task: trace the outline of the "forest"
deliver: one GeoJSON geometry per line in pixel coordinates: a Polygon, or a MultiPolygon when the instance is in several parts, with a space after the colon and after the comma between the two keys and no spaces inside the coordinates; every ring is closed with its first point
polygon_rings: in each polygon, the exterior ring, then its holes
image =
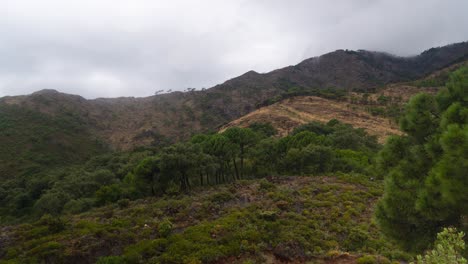
{"type": "Polygon", "coordinates": [[[355,129],[336,120],[332,120],[326,124],[315,122],[296,128],[289,136],[281,138],[273,137],[276,133],[273,127],[267,123],[252,125],[248,128],[232,127],[221,133],[195,135],[189,141],[175,144],[159,149],[150,148],[126,153],[107,154],[93,158],[81,166],[75,166],[49,171],[45,174],[34,175],[35,179],[10,181],[1,186],[1,197],[4,212],[10,212],[10,219],[38,218],[44,214],[58,215],[64,212],[77,213],[85,211],[94,206],[99,206],[125,199],[134,199],[150,196],[159,196],[187,191],[196,186],[205,186],[232,182],[242,179],[248,179],[279,175],[300,175],[323,174],[340,171],[368,173],[368,168],[379,148],[375,137],[367,135],[362,129],[355,129]]]}

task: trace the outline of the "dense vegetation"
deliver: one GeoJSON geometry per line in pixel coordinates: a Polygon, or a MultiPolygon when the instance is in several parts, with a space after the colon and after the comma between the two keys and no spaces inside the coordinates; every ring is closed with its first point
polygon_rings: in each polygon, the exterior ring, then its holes
{"type": "Polygon", "coordinates": [[[78,164],[92,157],[108,151],[103,143],[93,137],[82,123],[79,118],[71,113],[63,113],[53,116],[30,110],[17,106],[0,104],[0,222],[4,222],[9,215],[20,216],[28,213],[30,207],[42,196],[42,191],[52,184],[52,172],[70,164],[78,164]]]}
{"type": "Polygon", "coordinates": [[[446,85],[446,89],[442,90],[435,96],[427,94],[420,94],[412,98],[401,121],[401,127],[406,136],[397,136],[390,138],[379,156],[378,165],[380,172],[385,175],[385,193],[377,208],[377,217],[384,232],[390,237],[400,242],[408,250],[420,250],[428,246],[435,239],[435,235],[443,226],[456,226],[466,230],[466,224],[464,219],[468,213],[468,177],[468,68],[464,67],[456,71],[450,78],[446,85]]]}
{"type": "Polygon", "coordinates": [[[37,174],[32,178],[6,182],[1,185],[2,222],[37,218],[44,214],[79,213],[94,207],[124,199],[133,199],[188,191],[195,186],[204,186],[232,182],[241,179],[280,175],[299,175],[322,174],[332,172],[365,172],[378,148],[375,137],[368,136],[362,129],[354,129],[333,119],[327,124],[312,123],[299,127],[289,136],[282,138],[273,138],[274,130],[269,124],[253,124],[251,128],[231,128],[220,134],[202,134],[194,136],[190,141],[175,144],[158,150],[152,149],[116,154],[109,154],[96,157],[80,166],[72,166],[37,174]]]}
{"type": "MultiPolygon", "coordinates": [[[[437,234],[437,238],[434,244],[434,249],[427,252],[424,256],[420,255],[417,256],[417,264],[432,264],[447,263],[466,264],[467,260],[460,254],[465,250],[464,234],[463,232],[459,232],[454,228],[445,228],[437,234]]],[[[414,264],[413,262],[410,264],[414,264]]]]}
{"type": "Polygon", "coordinates": [[[0,250],[0,263],[95,263],[207,263],[262,263],[275,258],[285,261],[310,261],[314,263],[343,258],[358,259],[344,252],[360,255],[364,254],[360,263],[390,263],[389,259],[404,260],[410,257],[380,235],[376,224],[371,221],[373,208],[368,204],[373,204],[382,194],[381,182],[370,180],[362,175],[340,174],[336,177],[310,177],[286,176],[255,180],[245,180],[209,187],[195,187],[186,194],[172,195],[114,203],[79,215],[56,218],[46,215],[36,222],[1,231],[11,240],[3,241],[4,248],[0,250]],[[375,262],[363,262],[371,258],[375,262]]]}
{"type": "Polygon", "coordinates": [[[106,150],[103,144],[90,134],[80,118],[71,112],[63,112],[56,115],[48,115],[37,111],[14,105],[0,104],[0,180],[4,180],[41,171],[41,170],[59,167],[67,164],[78,163],[104,152],[106,150]]]}

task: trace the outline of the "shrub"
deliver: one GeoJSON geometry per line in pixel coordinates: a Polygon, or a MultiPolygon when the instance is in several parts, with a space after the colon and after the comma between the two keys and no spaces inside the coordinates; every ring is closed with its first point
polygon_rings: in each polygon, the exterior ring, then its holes
{"type": "Polygon", "coordinates": [[[259,183],[259,190],[263,191],[272,190],[276,189],[276,186],[272,183],[265,179],[261,179],[259,183]]]}
{"type": "Polygon", "coordinates": [[[121,208],[125,208],[129,206],[130,202],[130,200],[128,199],[121,199],[117,201],[118,206],[121,208]]]}
{"type": "Polygon", "coordinates": [[[125,261],[123,257],[117,256],[106,256],[108,257],[103,257],[99,258],[96,264],[125,264],[125,261]]]}
{"type": "Polygon", "coordinates": [[[368,255],[361,257],[357,260],[357,264],[378,264],[377,260],[374,256],[368,255]]]}
{"type": "Polygon", "coordinates": [[[275,221],[278,217],[278,215],[276,211],[263,211],[259,213],[259,217],[267,221],[275,221]]]}
{"type": "Polygon", "coordinates": [[[230,200],[234,199],[234,195],[231,193],[226,191],[222,191],[212,195],[209,199],[211,202],[220,203],[224,203],[230,201],[230,200]]]}
{"type": "Polygon", "coordinates": [[[97,202],[99,205],[103,205],[109,203],[116,202],[121,196],[121,189],[119,185],[117,184],[111,184],[113,185],[105,186],[101,187],[95,194],[97,202]]]}
{"type": "Polygon", "coordinates": [[[443,231],[437,234],[437,238],[434,249],[427,252],[424,256],[418,255],[417,258],[416,264],[437,264],[441,263],[462,264],[466,264],[467,260],[460,254],[465,248],[465,243],[463,239],[464,235],[464,232],[459,232],[454,228],[444,228],[443,231]]]}
{"type": "Polygon", "coordinates": [[[160,235],[160,236],[165,237],[170,236],[168,235],[172,232],[173,226],[172,222],[171,222],[167,219],[166,219],[159,223],[158,227],[158,231],[160,235]]]}
{"type": "Polygon", "coordinates": [[[83,199],[71,200],[66,203],[63,209],[65,213],[75,214],[87,211],[88,210],[92,207],[94,203],[94,199],[88,198],[81,198],[83,199]]]}
{"type": "Polygon", "coordinates": [[[66,223],[60,218],[58,217],[54,217],[48,214],[47,214],[43,216],[42,216],[40,220],[37,222],[36,223],[41,226],[46,226],[50,234],[57,233],[63,231],[66,227],[66,223]]]}

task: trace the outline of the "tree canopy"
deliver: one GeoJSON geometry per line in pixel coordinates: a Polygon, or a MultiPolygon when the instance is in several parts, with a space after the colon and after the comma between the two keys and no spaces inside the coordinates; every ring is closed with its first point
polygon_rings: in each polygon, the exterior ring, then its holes
{"type": "Polygon", "coordinates": [[[435,238],[436,233],[446,226],[455,226],[463,228],[463,217],[468,214],[468,72],[468,68],[464,67],[454,72],[451,76],[445,88],[435,96],[427,94],[420,94],[412,98],[407,106],[405,115],[401,119],[401,129],[407,134],[403,136],[395,136],[389,139],[380,153],[378,159],[379,172],[385,176],[385,194],[377,206],[376,215],[379,223],[385,234],[401,243],[406,249],[419,250],[428,246],[435,238]]]}

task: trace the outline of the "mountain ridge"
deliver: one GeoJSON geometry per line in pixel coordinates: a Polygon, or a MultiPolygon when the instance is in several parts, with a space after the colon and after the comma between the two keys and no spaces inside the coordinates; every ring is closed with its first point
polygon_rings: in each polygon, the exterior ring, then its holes
{"type": "Polygon", "coordinates": [[[188,138],[195,133],[213,131],[227,123],[253,111],[273,98],[286,94],[291,90],[298,87],[303,90],[318,89],[370,92],[391,83],[412,81],[468,58],[468,41],[427,50],[418,55],[409,57],[400,57],[382,52],[339,50],[305,60],[293,66],[289,66],[266,73],[248,72],[202,91],[175,92],[145,97],[126,97],[86,99],[78,95],[64,94],[54,90],[41,90],[30,95],[1,97],[0,104],[11,104],[52,115],[65,112],[74,115],[95,134],[113,148],[123,150],[160,143],[166,140],[175,141],[188,138]]]}

